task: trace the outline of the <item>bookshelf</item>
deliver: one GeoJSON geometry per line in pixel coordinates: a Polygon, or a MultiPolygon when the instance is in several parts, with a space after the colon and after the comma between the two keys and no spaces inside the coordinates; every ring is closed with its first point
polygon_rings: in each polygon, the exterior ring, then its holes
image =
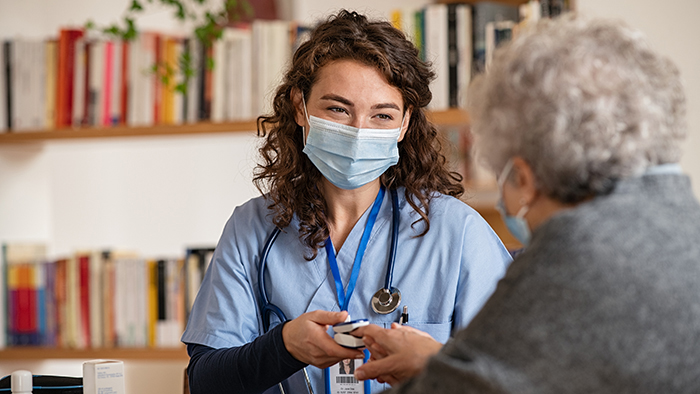
{"type": "Polygon", "coordinates": [[[38,142],[52,140],[121,137],[154,136],[160,136],[217,133],[240,132],[250,132],[256,130],[256,124],[254,120],[242,122],[236,122],[214,123],[208,122],[178,125],[160,125],[137,127],[120,126],[116,127],[90,127],[47,130],[28,131],[0,134],[0,144],[9,144],[23,142],[38,142]]]}

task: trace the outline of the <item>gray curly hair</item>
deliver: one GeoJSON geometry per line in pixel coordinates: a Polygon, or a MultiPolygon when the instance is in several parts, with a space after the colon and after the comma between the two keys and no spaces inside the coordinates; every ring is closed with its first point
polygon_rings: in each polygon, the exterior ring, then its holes
{"type": "Polygon", "coordinates": [[[520,34],[514,41],[498,49],[487,72],[475,78],[469,90],[470,112],[477,153],[486,166],[498,174],[510,157],[520,156],[532,167],[540,190],[550,197],[565,203],[575,203],[588,197],[609,192],[618,179],[642,174],[649,166],[677,162],[680,157],[680,143],[686,136],[685,111],[685,98],[678,70],[671,61],[652,51],[640,32],[616,22],[570,15],[553,20],[543,20],[531,30],[520,34]]]}

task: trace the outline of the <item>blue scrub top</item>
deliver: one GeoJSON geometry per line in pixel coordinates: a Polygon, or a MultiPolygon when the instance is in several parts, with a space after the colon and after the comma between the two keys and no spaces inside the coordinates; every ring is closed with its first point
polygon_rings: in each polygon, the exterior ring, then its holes
{"type": "MultiPolygon", "coordinates": [[[[386,316],[375,313],[370,306],[371,296],[384,285],[391,244],[392,214],[391,193],[386,193],[368,243],[354,293],[347,308],[353,319],[369,319],[371,323],[389,328],[392,322],[398,322],[402,307],[408,305],[409,325],[426,332],[444,344],[455,331],[467,325],[492,293],[511,260],[510,255],[491,228],[476,211],[458,199],[438,194],[430,202],[430,231],[422,237],[416,237],[424,228],[424,221],[413,225],[420,217],[406,201],[403,187],[398,192],[401,217],[392,286],[399,289],[402,296],[401,307],[386,316]]],[[[257,197],[236,208],[227,223],[196,298],[182,341],[216,348],[237,347],[252,341],[263,333],[258,290],[258,264],[263,246],[273,227],[268,199],[257,197]]],[[[295,218],[276,240],[268,256],[265,278],[266,290],[271,303],[277,305],[289,319],[314,310],[340,311],[334,281],[325,249],[321,248],[313,261],[303,259],[309,252],[299,239],[299,223],[295,218]]],[[[369,208],[354,227],[336,256],[343,285],[347,286],[352,266],[369,212],[369,208]]],[[[310,365],[308,369],[315,393],[325,393],[322,371],[310,365]]],[[[390,386],[373,381],[372,392],[376,393],[390,386]]],[[[273,320],[271,327],[279,323],[273,320]]]]}

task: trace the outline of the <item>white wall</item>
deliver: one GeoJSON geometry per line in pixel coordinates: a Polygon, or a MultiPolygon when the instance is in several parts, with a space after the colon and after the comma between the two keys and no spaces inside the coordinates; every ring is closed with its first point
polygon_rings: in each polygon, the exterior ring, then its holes
{"type": "Polygon", "coordinates": [[[700,53],[696,40],[700,35],[700,24],[696,21],[700,13],[700,1],[696,0],[577,0],[577,6],[580,11],[588,15],[609,17],[623,20],[629,25],[639,29],[646,34],[653,47],[673,60],[679,68],[685,84],[688,106],[688,138],[684,146],[684,155],[681,162],[684,171],[691,176],[695,195],[700,197],[700,135],[700,53]]]}
{"type": "MultiPolygon", "coordinates": [[[[256,143],[252,132],[243,134],[60,141],[0,147],[0,240],[46,240],[51,253],[66,253],[76,248],[109,246],[136,250],[148,255],[181,253],[186,244],[216,242],[225,221],[234,207],[257,193],[250,182],[256,143]]],[[[700,158],[693,154],[700,151],[700,79],[696,70],[700,70],[700,54],[694,41],[700,34],[700,25],[694,20],[700,13],[700,3],[695,0],[578,0],[580,10],[593,14],[620,17],[644,31],[656,47],[678,63],[686,82],[688,96],[690,135],[682,165],[694,180],[696,194],[700,196],[700,158]]],[[[16,36],[40,37],[55,33],[59,27],[68,24],[80,25],[90,17],[99,23],[112,22],[125,8],[129,0],[0,0],[0,38],[16,36]]],[[[133,394],[180,393],[183,361],[127,361],[128,393],[133,394]]],[[[290,8],[295,19],[313,20],[341,7],[353,8],[377,16],[385,15],[392,7],[425,4],[427,1],[325,0],[296,0],[290,8]]],[[[0,375],[22,366],[44,373],[80,374],[80,361],[17,362],[0,360],[0,375]]],[[[141,22],[144,27],[176,29],[165,12],[153,12],[141,22]]]]}

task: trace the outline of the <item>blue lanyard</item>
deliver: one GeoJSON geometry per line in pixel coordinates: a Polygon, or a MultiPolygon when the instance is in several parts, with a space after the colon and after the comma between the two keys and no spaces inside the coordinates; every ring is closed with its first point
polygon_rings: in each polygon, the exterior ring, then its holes
{"type": "Polygon", "coordinates": [[[354,290],[359,273],[362,260],[371,232],[376,220],[385,192],[384,187],[380,187],[379,192],[374,202],[364,229],[360,244],[353,264],[351,275],[348,285],[347,294],[345,293],[341,279],[333,246],[330,237],[326,241],[325,246],[327,253],[329,262],[333,275],[339,304],[342,310],[347,310],[351,296],[354,290]]]}

